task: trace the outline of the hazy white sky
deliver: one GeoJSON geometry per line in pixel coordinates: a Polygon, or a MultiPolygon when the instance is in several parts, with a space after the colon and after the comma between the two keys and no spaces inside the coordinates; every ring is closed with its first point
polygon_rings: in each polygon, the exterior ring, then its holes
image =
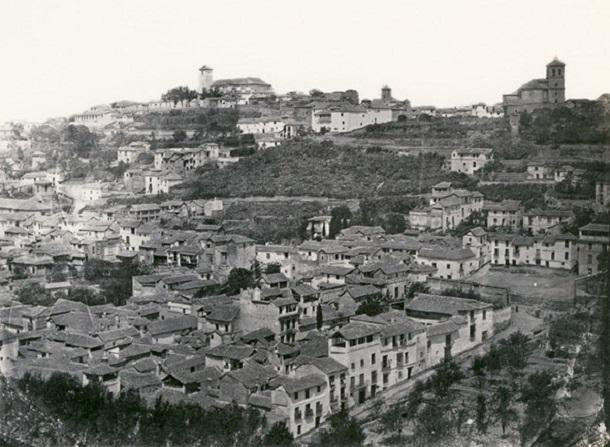
{"type": "Polygon", "coordinates": [[[258,76],[271,83],[277,92],[318,88],[326,91],[355,88],[362,98],[378,97],[381,85],[388,82],[397,98],[409,98],[414,105],[454,106],[481,101],[494,103],[532,77],[544,77],[545,64],[556,55],[567,64],[567,97],[594,98],[610,90],[610,0],[448,0],[444,1],[424,0],[311,0],[296,2],[285,0],[162,1],[152,0],[38,0],[2,0],[0,7],[0,122],[12,119],[37,120],[80,112],[92,105],[126,99],[141,101],[156,99],[168,88],[179,85],[196,86],[197,68],[204,63],[215,68],[214,77],[258,76]]]}

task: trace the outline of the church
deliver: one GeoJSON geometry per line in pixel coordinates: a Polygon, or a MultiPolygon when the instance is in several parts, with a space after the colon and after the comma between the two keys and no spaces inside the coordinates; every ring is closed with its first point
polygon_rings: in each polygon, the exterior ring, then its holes
{"type": "Polygon", "coordinates": [[[252,95],[256,97],[265,97],[274,95],[272,86],[259,78],[251,77],[213,80],[213,69],[205,65],[199,68],[198,91],[201,92],[204,90],[219,90],[222,94],[247,95],[252,95]]]}
{"type": "Polygon", "coordinates": [[[506,117],[517,115],[524,111],[531,112],[536,109],[550,107],[565,102],[565,64],[555,57],[546,67],[546,78],[534,79],[524,84],[515,93],[503,95],[503,101],[504,113],[506,117]]]}

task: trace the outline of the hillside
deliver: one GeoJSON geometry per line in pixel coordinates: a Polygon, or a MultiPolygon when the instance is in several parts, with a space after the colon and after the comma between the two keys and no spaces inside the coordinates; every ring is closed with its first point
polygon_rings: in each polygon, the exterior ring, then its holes
{"type": "Polygon", "coordinates": [[[575,100],[563,106],[550,109],[539,109],[530,114],[526,113],[521,114],[519,124],[519,130],[521,137],[539,144],[610,144],[610,107],[599,101],[575,100]]]}
{"type": "Polygon", "coordinates": [[[482,119],[474,117],[437,117],[423,116],[416,119],[409,119],[402,121],[371,125],[351,132],[347,135],[362,138],[384,138],[391,137],[414,142],[426,139],[455,141],[461,139],[465,139],[477,135],[484,135],[488,136],[501,134],[508,131],[504,120],[492,119],[482,119]]]}
{"type": "Polygon", "coordinates": [[[2,376],[0,376],[0,421],[0,445],[20,447],[25,446],[63,445],[65,441],[74,444],[67,440],[65,429],[62,422],[52,417],[44,407],[33,401],[25,394],[20,391],[10,382],[2,376]]]}
{"type": "Polygon", "coordinates": [[[262,151],[222,170],[207,168],[202,170],[200,176],[186,185],[186,198],[266,196],[278,195],[347,198],[360,198],[375,195],[383,196],[401,194],[415,194],[425,192],[434,184],[447,179],[447,174],[441,171],[443,158],[435,153],[418,156],[403,156],[379,150],[337,147],[328,142],[292,142],[283,146],[262,151]]]}

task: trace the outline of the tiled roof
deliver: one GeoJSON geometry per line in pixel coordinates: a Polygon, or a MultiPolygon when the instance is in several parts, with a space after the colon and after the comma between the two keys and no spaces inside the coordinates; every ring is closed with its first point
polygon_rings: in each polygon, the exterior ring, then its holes
{"type": "Polygon", "coordinates": [[[250,389],[266,385],[271,380],[278,376],[278,374],[275,369],[269,366],[264,366],[260,365],[255,362],[250,362],[240,369],[231,371],[227,374],[250,389]]]}
{"type": "Polygon", "coordinates": [[[197,318],[189,315],[179,317],[153,321],[149,326],[148,331],[152,336],[184,331],[185,330],[193,330],[197,328],[197,318]]]}
{"type": "Polygon", "coordinates": [[[282,386],[290,394],[312,388],[318,386],[322,386],[326,384],[326,380],[323,374],[312,374],[307,376],[297,378],[291,377],[279,377],[271,382],[271,387],[277,387],[282,386]]]}
{"type": "Polygon", "coordinates": [[[332,358],[328,357],[318,357],[300,356],[295,362],[295,364],[300,365],[305,365],[309,364],[313,365],[317,367],[324,373],[328,375],[336,374],[347,371],[348,367],[340,363],[332,358]]]}
{"type": "Polygon", "coordinates": [[[231,304],[225,305],[219,305],[214,307],[207,315],[206,319],[212,321],[231,322],[235,320],[239,314],[239,307],[231,304]]]}
{"type": "Polygon", "coordinates": [[[450,315],[455,315],[461,312],[484,309],[494,307],[490,304],[470,299],[460,298],[449,296],[426,294],[419,293],[414,299],[407,303],[406,308],[407,311],[427,312],[450,315]]]}
{"type": "Polygon", "coordinates": [[[355,339],[372,335],[379,333],[381,329],[375,325],[366,324],[357,322],[351,322],[336,331],[333,335],[334,336],[338,334],[349,340],[355,339]]]}
{"type": "Polygon", "coordinates": [[[579,228],[579,230],[584,231],[588,231],[601,232],[608,233],[610,230],[610,225],[606,224],[593,223],[589,223],[589,224],[579,228]]]}
{"type": "Polygon", "coordinates": [[[422,248],[419,253],[419,257],[422,258],[442,260],[449,260],[458,261],[470,259],[475,258],[475,255],[470,248],[448,248],[450,247],[439,248],[433,247],[435,248],[422,248]]]}
{"type": "Polygon", "coordinates": [[[225,344],[221,344],[221,345],[211,348],[206,351],[206,356],[226,358],[237,360],[243,360],[251,356],[255,352],[254,348],[248,345],[225,344]]]}

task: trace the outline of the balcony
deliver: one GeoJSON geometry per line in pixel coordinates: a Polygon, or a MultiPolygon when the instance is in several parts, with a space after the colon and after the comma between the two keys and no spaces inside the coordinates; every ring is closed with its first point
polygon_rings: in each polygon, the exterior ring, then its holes
{"type": "Polygon", "coordinates": [[[305,418],[308,419],[308,420],[313,418],[314,416],[314,412],[312,408],[307,408],[305,412],[305,418]]]}
{"type": "Polygon", "coordinates": [[[384,370],[388,370],[392,368],[392,363],[391,361],[387,361],[382,364],[382,369],[384,370]]]}
{"type": "Polygon", "coordinates": [[[298,412],[300,413],[295,414],[295,422],[299,422],[302,421],[302,413],[298,412]]]}

